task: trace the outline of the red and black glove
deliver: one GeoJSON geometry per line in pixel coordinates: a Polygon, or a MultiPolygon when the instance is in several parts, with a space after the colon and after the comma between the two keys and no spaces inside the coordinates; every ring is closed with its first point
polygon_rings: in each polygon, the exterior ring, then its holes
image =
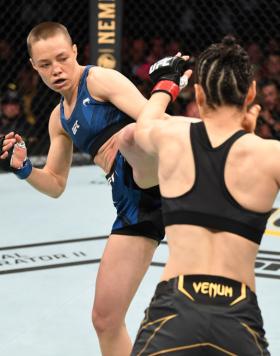
{"type": "MultiPolygon", "coordinates": [[[[156,92],[164,92],[169,94],[173,102],[178,95],[180,91],[180,79],[183,75],[187,68],[187,62],[181,57],[176,56],[174,57],[168,57],[164,58],[153,64],[150,68],[149,73],[151,81],[155,84],[154,88],[152,90],[152,94],[156,92]]],[[[187,86],[187,78],[186,78],[183,86],[187,86]]]]}

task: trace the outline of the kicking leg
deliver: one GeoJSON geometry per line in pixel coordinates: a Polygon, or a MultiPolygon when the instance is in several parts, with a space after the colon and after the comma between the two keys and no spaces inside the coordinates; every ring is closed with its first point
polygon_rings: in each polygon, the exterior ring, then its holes
{"type": "Polygon", "coordinates": [[[96,282],[96,290],[92,316],[93,324],[98,336],[101,350],[103,356],[129,356],[132,349],[132,344],[125,326],[125,316],[129,306],[151,262],[153,254],[157,245],[156,241],[144,237],[120,235],[111,235],[108,240],[100,265],[96,282]]]}
{"type": "Polygon", "coordinates": [[[134,138],[135,122],[123,128],[119,133],[117,138],[118,142],[119,149],[122,154],[125,158],[133,170],[133,178],[136,184],[143,189],[149,188],[158,185],[157,162],[154,157],[147,155],[135,142],[134,138]]]}

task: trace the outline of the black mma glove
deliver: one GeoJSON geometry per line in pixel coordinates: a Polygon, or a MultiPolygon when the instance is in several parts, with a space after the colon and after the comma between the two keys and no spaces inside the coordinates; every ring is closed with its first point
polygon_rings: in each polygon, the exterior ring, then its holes
{"type": "MultiPolygon", "coordinates": [[[[174,57],[168,57],[164,58],[153,64],[150,68],[149,73],[151,81],[155,84],[154,88],[152,90],[152,94],[156,92],[165,92],[169,94],[173,102],[178,95],[180,91],[180,79],[183,75],[187,68],[187,62],[181,57],[176,56],[174,57]]],[[[187,85],[187,77],[183,77],[181,85],[183,87],[187,85]]]]}

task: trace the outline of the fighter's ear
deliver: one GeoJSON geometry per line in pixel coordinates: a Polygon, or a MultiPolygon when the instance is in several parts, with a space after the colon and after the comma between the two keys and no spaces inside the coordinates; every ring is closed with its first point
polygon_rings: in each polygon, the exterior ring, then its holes
{"type": "Polygon", "coordinates": [[[203,89],[201,85],[197,84],[194,84],[195,92],[196,101],[198,106],[203,106],[206,100],[206,97],[203,89]]]}
{"type": "Polygon", "coordinates": [[[73,44],[72,49],[73,47],[73,51],[75,55],[76,58],[78,54],[78,52],[77,45],[75,44],[73,44]]]}
{"type": "Polygon", "coordinates": [[[37,68],[33,60],[31,59],[33,58],[29,58],[29,60],[34,70],[35,69],[37,72],[37,68]]]}
{"type": "Polygon", "coordinates": [[[246,106],[250,105],[254,100],[256,96],[256,81],[254,80],[250,86],[248,90],[248,91],[245,101],[246,106]]]}

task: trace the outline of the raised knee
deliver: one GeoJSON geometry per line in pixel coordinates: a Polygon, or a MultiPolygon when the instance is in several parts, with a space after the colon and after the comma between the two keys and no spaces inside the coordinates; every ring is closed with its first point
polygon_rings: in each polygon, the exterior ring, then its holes
{"type": "Polygon", "coordinates": [[[134,144],[134,137],[135,123],[132,123],[123,128],[119,133],[117,137],[119,146],[120,148],[124,148],[128,146],[130,146],[134,144]]]}

